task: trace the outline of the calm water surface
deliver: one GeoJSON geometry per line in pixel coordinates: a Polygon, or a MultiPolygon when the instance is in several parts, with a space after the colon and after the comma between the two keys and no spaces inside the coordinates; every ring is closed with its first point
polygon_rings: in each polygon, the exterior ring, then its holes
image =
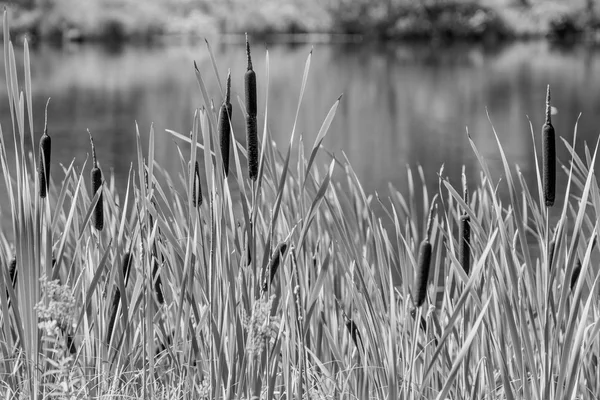
{"type": "MultiPolygon", "coordinates": [[[[445,175],[457,183],[463,164],[470,176],[478,176],[480,167],[466,137],[467,127],[480,152],[500,178],[501,165],[487,110],[511,163],[518,164],[531,183],[535,169],[529,115],[538,142],[544,115],[545,87],[549,83],[553,90],[553,103],[559,110],[553,121],[557,134],[571,140],[576,119],[581,111],[579,137],[589,142],[596,141],[600,127],[600,52],[582,47],[556,48],[544,42],[527,42],[494,49],[469,46],[454,46],[447,48],[400,44],[382,46],[346,45],[315,45],[304,102],[300,111],[297,131],[303,135],[308,151],[329,109],[342,92],[343,98],[324,145],[338,156],[345,153],[368,193],[378,192],[387,195],[388,182],[407,193],[406,165],[422,165],[431,191],[437,190],[437,173],[443,163],[445,175]]],[[[47,98],[52,97],[49,116],[49,127],[53,142],[53,160],[68,164],[74,157],[80,166],[89,152],[88,127],[94,135],[99,159],[106,173],[113,168],[120,189],[124,190],[130,165],[135,159],[135,120],[139,124],[145,144],[152,121],[156,131],[156,160],[175,175],[180,171],[175,142],[165,128],[189,133],[192,123],[193,110],[203,104],[193,69],[194,59],[205,77],[209,93],[219,100],[221,96],[204,42],[196,45],[173,45],[144,48],[110,49],[94,46],[60,48],[40,47],[32,50],[35,125],[40,135],[43,125],[43,109],[47,98]]],[[[304,64],[311,45],[289,46],[270,46],[269,130],[282,149],[288,143],[294,119],[304,64]]],[[[245,144],[245,130],[237,96],[243,98],[244,48],[241,44],[213,45],[222,79],[230,67],[233,79],[234,129],[239,140],[245,144]]],[[[253,58],[259,86],[259,111],[264,110],[265,88],[265,46],[254,43],[253,58]]],[[[0,121],[6,133],[11,127],[3,71],[0,75],[0,121]]],[[[558,156],[566,162],[568,154],[560,142],[558,156]]],[[[59,168],[53,168],[54,179],[62,179],[59,168]]],[[[261,127],[265,116],[263,111],[258,114],[261,127]]]]}

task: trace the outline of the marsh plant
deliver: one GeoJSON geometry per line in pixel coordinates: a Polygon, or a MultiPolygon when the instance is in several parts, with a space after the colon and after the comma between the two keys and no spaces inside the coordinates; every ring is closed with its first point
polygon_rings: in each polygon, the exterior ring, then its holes
{"type": "MultiPolygon", "coordinates": [[[[10,121],[2,121],[0,132],[0,165],[5,186],[0,211],[11,219],[0,235],[0,399],[98,398],[173,399],[591,399],[599,392],[600,312],[596,240],[600,210],[600,192],[594,172],[598,145],[575,152],[577,135],[561,141],[571,155],[555,170],[554,133],[547,110],[544,129],[531,128],[532,156],[536,161],[536,186],[528,187],[521,171],[510,166],[492,124],[488,134],[496,140],[503,167],[501,180],[491,172],[470,135],[465,138],[480,163],[481,174],[452,183],[440,168],[438,193],[428,193],[423,168],[407,169],[408,187],[375,196],[365,193],[348,160],[321,149],[342,98],[333,99],[322,125],[310,147],[291,125],[289,143],[282,149],[275,145],[269,131],[269,90],[269,52],[262,70],[254,71],[247,44],[246,100],[231,103],[232,86],[243,77],[229,77],[222,93],[207,93],[204,77],[214,74],[220,83],[224,70],[207,44],[214,71],[194,70],[203,102],[193,113],[190,132],[155,132],[151,126],[146,149],[137,125],[131,125],[138,144],[124,193],[117,193],[114,175],[103,175],[91,135],[91,159],[82,155],[69,165],[52,164],[49,142],[38,128],[41,120],[32,114],[31,65],[27,40],[23,46],[24,71],[17,71],[6,12],[4,16],[4,57],[10,121]],[[177,139],[181,170],[172,177],[154,159],[155,136],[161,134],[177,139]],[[231,112],[247,116],[246,148],[230,125],[231,112]],[[567,178],[565,191],[555,185],[556,174],[567,178]],[[255,100],[256,87],[262,87],[265,99],[255,100]],[[29,152],[42,137],[40,152],[29,152]]],[[[304,92],[310,80],[311,51],[306,60],[296,115],[301,112],[304,92]]],[[[49,106],[45,132],[52,130],[52,110],[49,106]]]]}

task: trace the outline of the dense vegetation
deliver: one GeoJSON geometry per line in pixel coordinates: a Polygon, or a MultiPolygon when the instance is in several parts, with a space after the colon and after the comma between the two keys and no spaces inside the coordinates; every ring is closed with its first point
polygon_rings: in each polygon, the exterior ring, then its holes
{"type": "MultiPolygon", "coordinates": [[[[555,192],[556,169],[554,131],[551,124],[549,90],[537,187],[529,188],[519,170],[509,167],[498,141],[498,151],[504,162],[503,181],[495,181],[472,139],[468,140],[481,165],[481,176],[463,176],[463,183],[448,182],[441,168],[437,195],[428,194],[421,169],[408,170],[410,185],[383,197],[366,194],[348,162],[320,148],[342,99],[334,100],[314,143],[307,150],[292,125],[289,145],[282,153],[271,141],[269,108],[254,110],[252,67],[248,54],[245,100],[231,104],[228,86],[213,62],[221,93],[207,93],[203,78],[208,71],[195,70],[204,105],[195,112],[191,133],[149,131],[149,147],[143,150],[137,128],[138,147],[124,195],[115,192],[114,177],[101,174],[108,170],[90,132],[92,174],[79,165],[54,165],[52,157],[52,115],[51,101],[43,134],[36,129],[40,120],[32,115],[31,68],[27,41],[24,50],[24,72],[17,70],[5,12],[4,23],[6,81],[12,120],[0,130],[0,165],[6,189],[1,211],[11,216],[12,226],[2,226],[0,237],[0,397],[4,399],[54,398],[215,399],[370,399],[589,399],[599,392],[600,316],[596,241],[600,208],[600,190],[594,172],[598,146],[579,157],[572,143],[564,142],[572,156],[558,172],[568,174],[569,184],[564,194],[555,192]],[[166,133],[180,139],[181,174],[172,178],[154,161],[154,137],[166,133]],[[248,145],[238,142],[227,124],[232,113],[243,113],[247,121],[248,145]],[[39,155],[26,150],[40,143],[39,155]],[[382,207],[382,215],[372,212],[376,202],[382,207]]],[[[269,61],[266,71],[256,71],[255,80],[269,92],[269,61]]],[[[311,59],[308,55],[297,109],[308,81],[311,59]]]]}
{"type": "Polygon", "coordinates": [[[14,0],[5,2],[17,8],[13,25],[15,32],[27,32],[35,37],[76,40],[121,40],[128,39],[145,40],[167,33],[187,34],[234,33],[248,32],[254,35],[267,35],[275,33],[354,33],[373,38],[383,39],[398,38],[498,40],[506,37],[541,36],[549,35],[560,40],[583,35],[591,39],[599,28],[595,0],[431,0],[423,1],[401,0],[238,0],[221,1],[201,0],[146,0],[142,2],[133,0],[14,0]]]}

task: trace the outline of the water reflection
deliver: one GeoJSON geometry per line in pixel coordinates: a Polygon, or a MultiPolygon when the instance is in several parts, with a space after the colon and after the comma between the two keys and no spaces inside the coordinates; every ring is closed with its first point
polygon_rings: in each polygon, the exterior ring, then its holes
{"type": "MultiPolygon", "coordinates": [[[[584,47],[554,48],[544,42],[527,42],[494,49],[466,46],[446,48],[397,44],[375,47],[355,45],[315,45],[303,107],[300,111],[297,130],[303,136],[306,147],[311,146],[329,109],[339,95],[345,94],[324,145],[337,155],[346,154],[368,193],[387,193],[388,181],[405,193],[407,184],[405,165],[422,165],[431,191],[437,190],[437,173],[443,163],[446,175],[457,183],[463,163],[474,180],[479,174],[479,166],[466,135],[466,127],[491,169],[500,176],[501,163],[486,108],[511,163],[518,163],[530,183],[535,172],[529,115],[538,145],[544,114],[545,87],[549,82],[553,90],[553,103],[560,112],[553,119],[557,134],[571,140],[577,115],[584,113],[579,125],[580,138],[593,143],[597,138],[600,83],[593,78],[600,70],[600,53],[584,47]]],[[[43,46],[32,51],[35,126],[41,134],[43,109],[47,97],[52,97],[49,122],[55,160],[68,164],[74,157],[81,165],[89,152],[88,127],[95,136],[99,159],[105,170],[114,169],[120,191],[124,189],[130,164],[135,158],[135,120],[139,123],[145,146],[151,121],[157,133],[156,158],[169,172],[178,173],[180,169],[174,140],[164,132],[165,128],[189,133],[194,108],[203,105],[191,62],[196,60],[216,104],[220,102],[220,91],[204,42],[194,45],[172,45],[147,48],[107,48],[91,46],[56,49],[43,46]]],[[[270,47],[269,117],[268,128],[281,147],[287,145],[293,124],[304,65],[311,46],[289,46],[270,47]]],[[[243,98],[244,48],[241,43],[213,46],[222,80],[230,67],[233,77],[234,131],[244,144],[244,125],[237,97],[243,98]]],[[[259,84],[259,123],[262,128],[265,105],[265,47],[255,44],[252,48],[259,84]]],[[[8,103],[2,100],[0,104],[0,119],[6,132],[10,124],[8,103]]],[[[6,98],[4,74],[0,74],[0,99],[6,98]]],[[[569,158],[564,146],[558,145],[558,155],[564,162],[569,158]]],[[[52,168],[55,179],[61,179],[59,168],[52,168]]],[[[17,50],[17,59],[22,61],[22,53],[17,50]]],[[[558,188],[565,185],[563,176],[558,188]]]]}

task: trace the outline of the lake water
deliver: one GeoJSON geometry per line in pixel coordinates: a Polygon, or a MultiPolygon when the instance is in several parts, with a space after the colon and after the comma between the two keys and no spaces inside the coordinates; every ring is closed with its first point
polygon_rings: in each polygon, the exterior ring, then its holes
{"type": "MultiPolygon", "coordinates": [[[[538,142],[544,115],[546,84],[550,84],[553,91],[552,103],[559,110],[552,120],[558,135],[571,140],[575,123],[580,111],[579,138],[594,144],[600,129],[600,51],[579,46],[555,47],[545,42],[526,42],[490,49],[476,46],[458,45],[448,47],[402,44],[373,45],[333,44],[315,45],[305,97],[300,113],[297,130],[304,138],[307,149],[312,145],[323,119],[338,96],[343,93],[343,98],[324,145],[337,155],[346,154],[367,192],[387,194],[388,181],[403,192],[407,190],[406,166],[422,165],[431,191],[437,189],[437,173],[443,163],[446,175],[458,184],[462,165],[475,180],[479,173],[479,165],[465,134],[467,127],[479,150],[494,171],[500,171],[501,163],[487,114],[487,110],[511,163],[517,163],[532,183],[535,171],[529,116],[538,142]]],[[[164,129],[190,132],[194,109],[203,105],[193,68],[194,59],[204,75],[210,94],[217,99],[221,98],[206,45],[202,42],[195,44],[172,44],[144,48],[130,47],[70,46],[60,49],[43,46],[31,49],[35,124],[41,134],[45,101],[50,96],[49,130],[53,140],[53,160],[67,164],[74,158],[81,165],[89,152],[88,127],[94,135],[99,159],[106,174],[110,168],[114,169],[119,189],[125,187],[130,164],[135,158],[135,120],[139,124],[145,145],[151,121],[156,129],[156,159],[166,169],[176,174],[181,170],[174,140],[164,129]]],[[[270,45],[269,129],[282,150],[288,143],[295,115],[303,69],[312,45],[270,45]]],[[[237,96],[243,97],[243,75],[246,67],[244,45],[240,44],[212,44],[222,79],[231,67],[233,81],[234,129],[239,140],[245,144],[245,131],[237,96]]],[[[253,43],[253,60],[259,86],[259,125],[263,124],[265,91],[265,45],[253,43]]],[[[11,128],[3,71],[0,76],[0,120],[6,133],[11,128]]],[[[559,141],[558,154],[562,161],[568,161],[568,153],[559,141]]],[[[53,167],[54,179],[61,179],[60,170],[53,167]]],[[[22,60],[22,50],[16,56],[22,60]]]]}

